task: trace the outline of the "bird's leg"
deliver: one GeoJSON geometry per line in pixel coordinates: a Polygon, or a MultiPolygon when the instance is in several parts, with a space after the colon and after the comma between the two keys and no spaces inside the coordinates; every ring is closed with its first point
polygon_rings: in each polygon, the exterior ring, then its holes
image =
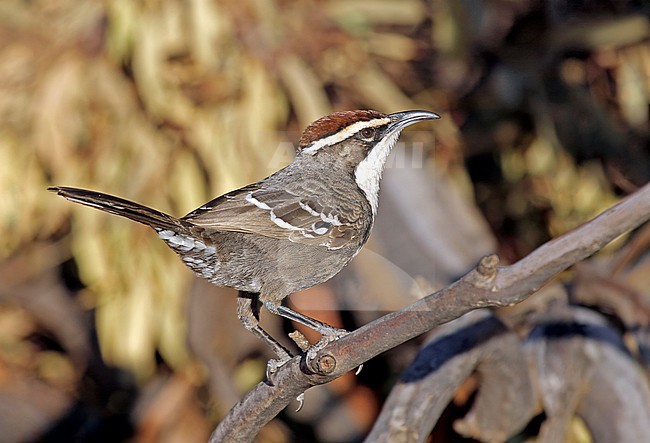
{"type": "Polygon", "coordinates": [[[337,328],[290,309],[276,302],[270,301],[264,301],[264,306],[271,312],[302,324],[320,333],[322,337],[320,341],[309,348],[306,353],[306,357],[307,361],[313,360],[317,355],[318,352],[324,348],[330,343],[339,339],[348,334],[346,330],[337,328]]]}
{"type": "Polygon", "coordinates": [[[261,306],[258,293],[240,291],[237,300],[237,313],[240,320],[246,329],[252,332],[273,350],[278,357],[278,360],[270,361],[267,370],[267,376],[292,358],[288,350],[267,333],[259,324],[259,314],[261,306]]]}
{"type": "Polygon", "coordinates": [[[290,320],[295,321],[314,330],[322,335],[329,342],[340,338],[346,335],[348,332],[343,329],[339,329],[300,313],[273,301],[265,301],[264,305],[270,312],[284,317],[290,320]]]}

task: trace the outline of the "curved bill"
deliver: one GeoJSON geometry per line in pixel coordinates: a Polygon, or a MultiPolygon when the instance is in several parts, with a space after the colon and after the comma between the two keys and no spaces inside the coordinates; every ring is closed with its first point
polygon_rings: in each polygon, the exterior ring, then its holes
{"type": "Polygon", "coordinates": [[[388,127],[388,132],[400,131],[410,125],[426,120],[440,119],[440,116],[430,111],[418,110],[413,110],[411,111],[407,111],[389,114],[391,121],[388,127]]]}

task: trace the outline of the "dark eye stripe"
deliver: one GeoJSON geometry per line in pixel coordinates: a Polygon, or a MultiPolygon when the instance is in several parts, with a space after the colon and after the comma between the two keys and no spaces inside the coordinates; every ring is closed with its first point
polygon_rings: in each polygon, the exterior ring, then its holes
{"type": "Polygon", "coordinates": [[[388,116],[374,111],[358,110],[352,111],[337,112],[319,119],[307,126],[300,140],[299,145],[301,149],[307,147],[310,143],[336,133],[353,124],[362,121],[369,121],[375,119],[388,119],[388,116]]]}

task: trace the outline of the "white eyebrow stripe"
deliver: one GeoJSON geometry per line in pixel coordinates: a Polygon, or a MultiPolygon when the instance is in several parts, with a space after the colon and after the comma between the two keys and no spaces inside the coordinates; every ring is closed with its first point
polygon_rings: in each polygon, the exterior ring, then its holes
{"type": "Polygon", "coordinates": [[[360,131],[366,128],[372,128],[390,123],[390,118],[386,117],[387,118],[380,118],[367,121],[360,121],[353,124],[336,133],[322,139],[314,141],[301,151],[304,154],[313,155],[324,147],[333,145],[351,137],[360,131]]]}

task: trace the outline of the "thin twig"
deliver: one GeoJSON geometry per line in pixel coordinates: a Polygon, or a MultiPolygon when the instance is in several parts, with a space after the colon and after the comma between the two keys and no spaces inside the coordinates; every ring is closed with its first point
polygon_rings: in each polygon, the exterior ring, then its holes
{"type": "Polygon", "coordinates": [[[646,185],[594,219],[571,231],[543,245],[515,264],[497,268],[497,256],[484,257],[478,267],[448,287],[430,295],[403,309],[384,316],[362,327],[319,351],[310,359],[295,358],[280,368],[274,376],[274,386],[262,382],[254,388],[230,411],[211,436],[210,443],[231,441],[252,442],[259,430],[307,388],[331,381],[381,353],[477,308],[509,306],[523,301],[557,274],[579,261],[588,257],[622,234],[639,226],[650,218],[650,185],[646,185]]]}

